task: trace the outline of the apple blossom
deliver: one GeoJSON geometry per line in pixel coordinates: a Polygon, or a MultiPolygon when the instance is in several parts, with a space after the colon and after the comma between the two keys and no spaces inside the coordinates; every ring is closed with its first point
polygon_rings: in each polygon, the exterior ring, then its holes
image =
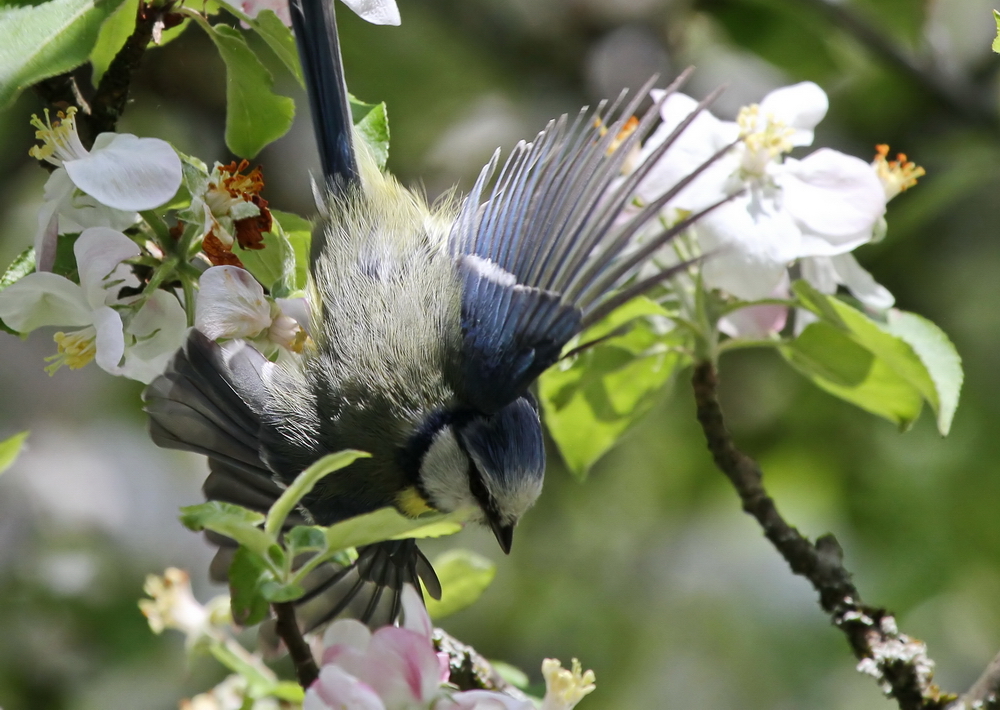
{"type": "Polygon", "coordinates": [[[243,266],[240,260],[232,250],[234,243],[238,243],[241,248],[253,250],[263,249],[263,233],[271,230],[273,222],[267,203],[260,195],[264,185],[262,171],[260,166],[243,175],[250,163],[243,159],[239,164],[234,161],[227,165],[216,163],[211,173],[192,192],[192,201],[185,218],[201,225],[200,234],[205,254],[214,265],[243,266]]]}
{"type": "Polygon", "coordinates": [[[36,137],[43,142],[29,151],[31,156],[57,166],[45,184],[45,201],[39,215],[35,243],[36,263],[39,271],[50,270],[55,257],[55,238],[57,234],[78,232],[90,227],[106,227],[121,230],[137,223],[139,211],[152,209],[165,203],[176,194],[182,179],[181,161],[169,143],[155,138],[139,138],[130,134],[103,133],[97,136],[90,151],[85,149],[78,134],[75,121],[76,107],[71,107],[52,121],[46,109],[44,122],[34,115],[31,124],[36,127],[36,137]]]}
{"type": "MultiPolygon", "coordinates": [[[[736,196],[699,220],[693,229],[702,252],[712,254],[701,269],[705,284],[746,300],[764,299],[778,286],[790,264],[803,257],[843,255],[871,239],[885,209],[885,191],[871,167],[862,160],[828,149],[821,149],[800,160],[785,157],[793,148],[812,144],[814,128],[828,108],[826,94],[815,84],[806,82],[771,92],[759,104],[743,108],[736,122],[721,121],[705,111],[698,115],[637,189],[638,200],[648,203],[663,194],[715,152],[742,136],[742,140],[677,195],[668,205],[668,211],[695,212],[729,196],[736,196]]],[[[663,122],[642,148],[649,155],[697,105],[694,100],[682,94],[670,95],[661,107],[663,122]]],[[[654,100],[663,96],[654,91],[654,100]]]]}
{"type": "Polygon", "coordinates": [[[121,288],[138,286],[138,281],[124,262],[141,254],[138,245],[121,232],[109,228],[95,227],[84,230],[73,246],[80,280],[80,285],[49,271],[29,274],[0,292],[0,319],[17,332],[27,333],[44,326],[77,327],[72,332],[57,332],[54,336],[58,349],[46,370],[52,372],[64,365],[76,370],[94,360],[106,372],[148,382],[160,373],[171,355],[182,344],[186,325],[184,311],[174,296],[160,290],[145,298],[138,296],[120,298],[121,288]]]}
{"type": "Polygon", "coordinates": [[[307,338],[307,331],[299,324],[306,321],[308,311],[304,299],[280,299],[276,302],[266,298],[262,287],[247,270],[235,266],[216,266],[208,269],[201,275],[195,313],[195,326],[213,340],[240,338],[254,340],[266,349],[273,343],[293,352],[300,352],[307,338]]]}

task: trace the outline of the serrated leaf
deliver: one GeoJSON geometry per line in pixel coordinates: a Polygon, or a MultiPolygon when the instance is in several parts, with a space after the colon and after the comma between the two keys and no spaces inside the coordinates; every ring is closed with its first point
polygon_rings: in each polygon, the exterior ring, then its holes
{"type": "Polygon", "coordinates": [[[792,366],[822,389],[865,410],[894,422],[904,429],[908,428],[919,415],[922,405],[922,398],[919,390],[893,370],[883,361],[842,331],[822,320],[806,327],[798,337],[779,350],[792,366]]]}
{"type": "Polygon", "coordinates": [[[922,362],[934,384],[937,398],[931,401],[932,407],[936,410],[938,429],[943,436],[948,434],[959,400],[960,393],[964,378],[961,358],[946,334],[932,322],[916,314],[893,309],[889,312],[887,328],[889,332],[908,343],[922,362]]]}
{"type": "Polygon", "coordinates": [[[281,603],[293,601],[301,597],[305,594],[305,589],[299,585],[293,584],[281,584],[272,580],[267,580],[261,586],[261,594],[269,603],[281,603]]]}
{"type": "Polygon", "coordinates": [[[259,526],[264,520],[264,515],[233,504],[216,501],[210,501],[205,503],[181,508],[180,520],[185,526],[194,531],[209,530],[224,535],[245,546],[262,558],[266,559],[274,542],[259,526]]]}
{"type": "Polygon", "coordinates": [[[373,106],[360,120],[355,120],[355,127],[372,154],[379,168],[384,169],[388,160],[389,150],[389,128],[386,105],[384,102],[373,106]]]}
{"type": "Polygon", "coordinates": [[[300,85],[305,89],[305,84],[294,36],[291,31],[277,16],[271,9],[265,9],[248,23],[264,40],[276,56],[295,78],[300,85]]]}
{"type": "Polygon", "coordinates": [[[243,249],[238,246],[234,249],[246,269],[263,285],[273,294],[276,286],[280,284],[285,275],[286,267],[290,260],[294,260],[294,255],[291,245],[281,230],[280,225],[274,225],[271,230],[263,235],[262,243],[264,248],[252,250],[243,249]]]}
{"type": "Polygon", "coordinates": [[[383,508],[371,513],[346,520],[329,527],[325,531],[327,546],[331,552],[348,549],[391,539],[403,539],[411,537],[429,537],[458,532],[464,519],[464,513],[435,516],[430,520],[424,518],[412,519],[404,517],[393,508],[383,508]]]}
{"type": "MultiPolygon", "coordinates": [[[[924,399],[940,414],[942,410],[938,387],[923,360],[909,343],[841,300],[821,293],[804,281],[798,281],[792,287],[801,304],[821,318],[820,322],[809,325],[800,336],[781,349],[784,356],[804,374],[824,389],[871,412],[892,420],[905,429],[917,418],[924,399]]],[[[945,412],[948,423],[957,401],[957,392],[947,391],[954,401],[948,404],[950,412],[945,412]]]]}
{"type": "Polygon", "coordinates": [[[265,561],[246,548],[242,546],[236,550],[228,572],[231,607],[234,622],[242,626],[252,626],[263,620],[268,614],[269,604],[261,591],[262,584],[270,578],[265,561]]]}
{"type": "Polygon", "coordinates": [[[252,158],[265,146],[284,135],[291,127],[295,111],[294,100],[273,92],[273,78],[251,49],[238,31],[225,25],[210,26],[205,20],[199,18],[198,23],[208,34],[216,46],[226,66],[227,74],[227,91],[226,96],[227,110],[225,140],[228,148],[239,157],[252,158]]]}
{"type": "Polygon", "coordinates": [[[0,475],[11,467],[19,455],[29,434],[28,430],[14,435],[0,442],[0,475]]]}
{"type": "Polygon", "coordinates": [[[95,45],[90,55],[90,60],[92,67],[92,83],[96,87],[117,53],[119,52],[134,29],[139,0],[125,0],[101,26],[95,45]]]}
{"type": "Polygon", "coordinates": [[[348,466],[358,459],[370,457],[369,453],[353,450],[345,450],[323,456],[299,474],[272,505],[267,515],[265,527],[272,535],[277,536],[289,514],[322,478],[348,466]]]}
{"type": "Polygon", "coordinates": [[[21,90],[42,80],[73,69],[87,61],[95,45],[102,22],[117,8],[119,0],[51,0],[36,6],[0,8],[0,79],[0,109],[9,105],[21,90]]]}
{"type": "Polygon", "coordinates": [[[678,335],[670,331],[665,311],[652,300],[640,298],[630,302],[580,336],[580,342],[585,343],[611,335],[624,327],[628,330],[593,347],[571,360],[558,363],[543,374],[539,381],[539,394],[546,425],[572,474],[583,480],[593,465],[616,444],[624,433],[649,410],[667,382],[688,360],[674,348],[679,344],[678,335]]]}
{"type": "Polygon", "coordinates": [[[426,599],[428,614],[436,621],[471,605],[479,598],[495,577],[496,565],[488,559],[468,550],[457,549],[448,551],[435,559],[433,566],[441,583],[442,592],[440,600],[426,599]]]}
{"type": "Polygon", "coordinates": [[[271,210],[272,217],[279,225],[289,245],[291,252],[289,256],[291,263],[287,263],[284,270],[284,279],[282,283],[282,289],[287,294],[298,292],[306,288],[308,281],[312,226],[309,221],[293,213],[271,210]]]}

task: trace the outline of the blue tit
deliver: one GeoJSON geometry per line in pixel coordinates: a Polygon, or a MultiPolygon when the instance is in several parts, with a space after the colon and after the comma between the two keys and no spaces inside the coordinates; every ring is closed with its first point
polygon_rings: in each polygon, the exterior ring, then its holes
{"type": "MultiPolygon", "coordinates": [[[[553,121],[530,143],[519,143],[498,171],[498,150],[464,200],[452,199],[433,206],[380,171],[365,146],[353,133],[332,5],[329,0],[295,0],[292,16],[309,95],[323,172],[320,213],[311,247],[311,342],[295,364],[273,364],[247,343],[216,344],[195,329],[167,370],[144,393],[154,443],[207,455],[210,473],[203,487],[205,497],[266,511],[287,484],[321,455],[356,448],[372,455],[321,481],[289,522],[327,525],[390,505],[408,516],[465,509],[491,529],[504,553],[510,552],[514,528],[542,491],[545,457],[538,405],[528,388],[558,358],[569,340],[613,310],[671,276],[673,269],[640,279],[635,275],[653,254],[700,215],[696,215],[636,247],[633,238],[689,180],[629,218],[623,212],[636,187],[695,114],[630,173],[622,167],[658,119],[658,104],[648,109],[630,134],[625,127],[648,91],[553,121]]],[[[314,573],[298,609],[301,625],[308,630],[346,613],[374,626],[393,622],[399,613],[401,585],[421,581],[432,597],[441,594],[433,569],[412,539],[365,546],[351,566],[328,565],[314,573]]],[[[233,542],[221,538],[212,573],[224,580],[233,542]]]]}

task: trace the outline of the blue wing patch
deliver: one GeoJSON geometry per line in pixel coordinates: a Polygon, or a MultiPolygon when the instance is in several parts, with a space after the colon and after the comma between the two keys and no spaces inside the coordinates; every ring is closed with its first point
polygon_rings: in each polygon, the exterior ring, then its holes
{"type": "Polygon", "coordinates": [[[563,303],[560,294],[518,284],[513,276],[490,261],[471,255],[459,258],[459,269],[463,283],[461,311],[463,338],[463,354],[459,395],[466,403],[487,414],[495,412],[521,395],[534,379],[558,360],[562,347],[579,329],[582,315],[578,308],[563,303]]]}

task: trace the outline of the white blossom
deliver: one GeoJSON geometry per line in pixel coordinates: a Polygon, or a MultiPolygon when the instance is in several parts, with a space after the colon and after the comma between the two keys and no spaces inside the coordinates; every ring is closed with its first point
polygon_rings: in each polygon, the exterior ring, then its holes
{"type": "Polygon", "coordinates": [[[32,122],[43,145],[32,147],[31,156],[57,166],[45,185],[45,200],[39,214],[35,242],[36,265],[39,271],[50,270],[55,257],[55,238],[57,234],[79,232],[91,227],[107,227],[121,231],[139,220],[138,212],[159,207],[174,196],[181,183],[182,173],[180,159],[169,143],[155,138],[139,138],[130,134],[103,133],[97,136],[92,149],[87,151],[80,140],[75,123],[76,108],[72,107],[52,121],[47,110],[44,122],[33,115],[32,122]]]}
{"type": "Polygon", "coordinates": [[[29,274],[0,292],[0,318],[12,329],[24,334],[45,326],[73,327],[78,330],[56,333],[54,337],[58,350],[47,369],[52,372],[64,365],[77,370],[93,360],[108,373],[148,382],[162,371],[171,355],[182,344],[186,323],[185,312],[173,295],[159,290],[144,299],[140,296],[121,297],[121,289],[139,285],[125,261],[140,255],[139,246],[120,231],[102,227],[85,229],[73,246],[81,284],[50,272],[37,272],[29,274]]]}
{"type": "MultiPolygon", "coordinates": [[[[395,0],[343,0],[344,4],[365,20],[376,25],[391,25],[398,26],[400,22],[400,15],[395,0]]],[[[251,17],[256,17],[262,10],[269,9],[273,11],[286,26],[291,26],[291,18],[289,12],[288,0],[243,0],[240,5],[243,11],[251,17]]]]}
{"type": "MultiPolygon", "coordinates": [[[[700,219],[693,228],[703,253],[710,254],[702,270],[705,286],[720,289],[744,300],[767,298],[782,281],[790,264],[804,257],[830,257],[843,254],[872,239],[885,209],[885,190],[871,166],[859,159],[828,149],[821,149],[800,160],[786,157],[793,148],[812,144],[814,128],[827,112],[827,96],[817,85],[807,82],[770,92],[759,104],[743,108],[737,122],[722,121],[703,111],[666,152],[636,192],[640,200],[646,203],[665,193],[715,152],[741,137],[732,149],[677,195],[668,205],[669,211],[697,212],[727,197],[733,198],[700,219]]],[[[656,148],[694,108],[697,102],[681,93],[668,96],[661,109],[663,123],[642,148],[646,155],[656,148]]]]}

